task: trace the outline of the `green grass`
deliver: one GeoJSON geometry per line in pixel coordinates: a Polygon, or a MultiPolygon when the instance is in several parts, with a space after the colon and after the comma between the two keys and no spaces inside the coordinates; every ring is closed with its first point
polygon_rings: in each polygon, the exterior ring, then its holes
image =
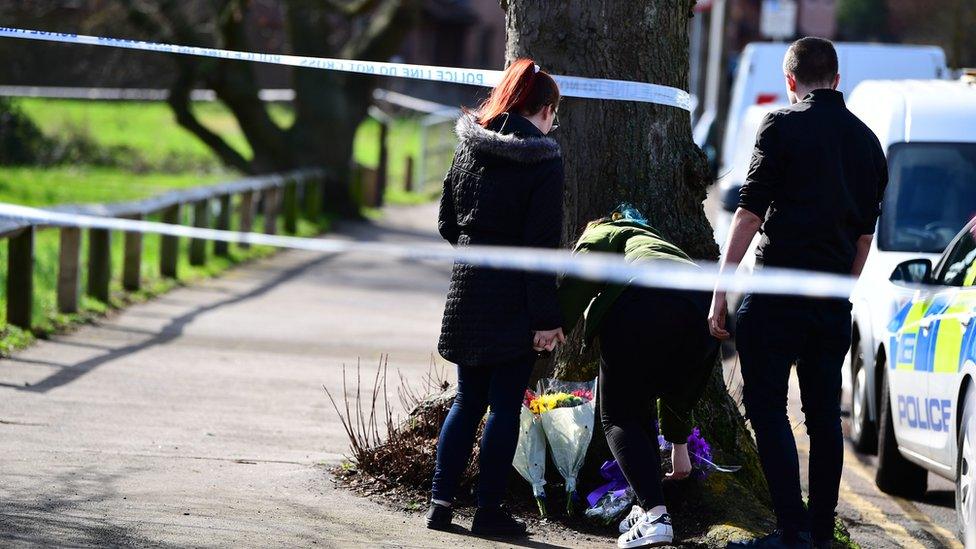
{"type": "Polygon", "coordinates": [[[81,166],[27,167],[0,167],[0,202],[37,206],[71,203],[119,202],[144,198],[160,194],[168,190],[198,186],[229,180],[238,177],[230,173],[155,173],[135,174],[115,168],[81,166]]]}
{"type": "MultiPolygon", "coordinates": [[[[177,124],[169,106],[162,102],[96,101],[30,98],[19,98],[15,102],[38,126],[48,137],[81,138],[106,149],[119,148],[115,154],[139,156],[140,171],[148,172],[145,184],[169,188],[183,186],[179,177],[193,177],[185,173],[187,166],[202,174],[217,173],[211,180],[230,177],[222,169],[219,161],[201,141],[177,124]],[[175,172],[176,179],[169,181],[157,172],[175,172]]],[[[432,193],[408,193],[404,190],[405,166],[407,155],[419,160],[420,148],[420,123],[417,117],[401,117],[393,120],[388,137],[389,157],[387,202],[399,204],[423,203],[432,200],[432,193]]],[[[201,123],[222,136],[229,145],[247,158],[251,155],[250,147],[232,114],[219,102],[195,102],[193,108],[201,123]]],[[[354,143],[354,160],[374,169],[379,161],[379,123],[373,119],[366,119],[357,131],[354,143]]],[[[57,185],[60,180],[69,184],[93,174],[82,173],[85,169],[54,168],[50,176],[31,175],[57,185]]],[[[269,109],[272,118],[283,127],[290,125],[295,117],[292,108],[285,104],[270,104],[269,109]]],[[[0,182],[18,177],[7,168],[0,168],[0,182]]],[[[113,179],[111,170],[106,169],[96,175],[101,180],[113,179]]],[[[131,176],[129,172],[117,172],[113,180],[118,181],[131,176]]],[[[142,186],[143,180],[139,177],[134,181],[142,186]]],[[[65,198],[69,202],[79,199],[65,198]]]]}
{"type": "MultiPolygon", "coordinates": [[[[127,147],[137,151],[153,166],[163,166],[179,161],[214,167],[219,166],[219,162],[205,145],[192,134],[178,125],[169,106],[163,102],[99,101],[30,98],[21,98],[15,102],[39,127],[44,134],[50,136],[86,136],[102,147],[127,147]]],[[[215,102],[197,102],[193,104],[194,112],[203,124],[223,137],[228,144],[246,157],[251,156],[251,150],[234,117],[222,104],[215,102]]],[[[269,110],[273,119],[283,126],[289,125],[293,119],[291,107],[273,103],[269,110]]]]}

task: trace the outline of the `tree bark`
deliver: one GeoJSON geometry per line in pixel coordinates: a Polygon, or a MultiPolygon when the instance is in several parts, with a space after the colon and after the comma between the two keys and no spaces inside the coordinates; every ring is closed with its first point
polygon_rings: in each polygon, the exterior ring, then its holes
{"type": "MultiPolygon", "coordinates": [[[[562,148],[566,171],[563,240],[566,247],[574,243],[587,221],[607,215],[616,205],[627,201],[638,207],[660,233],[696,258],[714,260],[720,253],[703,208],[708,183],[705,155],[692,143],[689,113],[683,109],[647,103],[566,98],[559,109],[560,129],[554,134],[562,148]]],[[[688,24],[695,0],[649,0],[621,2],[614,0],[510,0],[501,2],[506,11],[507,58],[532,57],[545,71],[558,74],[650,82],[686,89],[689,66],[688,24]]],[[[718,458],[745,465],[735,476],[712,474],[682,508],[704,520],[704,530],[691,533],[706,542],[715,542],[737,531],[720,526],[730,524],[749,532],[768,527],[768,497],[752,440],[737,406],[726,390],[721,368],[717,372],[696,415],[704,436],[716,447],[718,458]],[[756,512],[742,512],[751,506],[756,512]]],[[[558,359],[555,374],[563,378],[593,378],[596,373],[595,355],[581,356],[576,339],[558,359]]],[[[609,454],[589,456],[588,465],[598,467],[609,454]]],[[[593,453],[607,452],[598,434],[593,453]]]]}

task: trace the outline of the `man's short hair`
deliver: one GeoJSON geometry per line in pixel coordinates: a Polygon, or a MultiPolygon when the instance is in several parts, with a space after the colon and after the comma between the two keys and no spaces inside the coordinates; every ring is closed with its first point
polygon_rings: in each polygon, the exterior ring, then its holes
{"type": "Polygon", "coordinates": [[[783,62],[783,69],[785,73],[792,74],[797,81],[805,86],[818,85],[828,85],[832,84],[838,72],[838,58],[832,42],[826,39],[815,37],[804,37],[792,43],[788,49],[783,62]]]}

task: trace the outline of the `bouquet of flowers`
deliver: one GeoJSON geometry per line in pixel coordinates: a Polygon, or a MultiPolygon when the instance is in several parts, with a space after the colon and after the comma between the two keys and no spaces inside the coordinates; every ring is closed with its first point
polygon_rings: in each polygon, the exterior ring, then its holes
{"type": "Polygon", "coordinates": [[[547,513],[545,498],[545,492],[546,440],[538,413],[532,410],[533,402],[539,397],[532,391],[527,389],[520,414],[520,431],[513,465],[523,478],[531,485],[541,516],[545,517],[547,513]]]}
{"type": "Polygon", "coordinates": [[[596,387],[596,380],[588,382],[569,382],[553,379],[545,379],[540,382],[540,394],[530,404],[530,409],[537,409],[557,469],[565,480],[567,496],[567,513],[573,515],[578,498],[576,482],[593,432],[595,409],[594,395],[596,387]]]}

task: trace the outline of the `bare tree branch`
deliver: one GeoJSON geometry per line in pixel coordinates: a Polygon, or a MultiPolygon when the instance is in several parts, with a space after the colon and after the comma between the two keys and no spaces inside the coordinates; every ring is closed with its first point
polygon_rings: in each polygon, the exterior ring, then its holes
{"type": "Polygon", "coordinates": [[[180,125],[192,133],[212,150],[222,162],[245,173],[254,173],[250,162],[246,159],[217,134],[204,126],[192,112],[190,94],[196,81],[194,68],[188,64],[181,68],[180,74],[171,88],[167,101],[174,113],[177,121],[180,125]]]}
{"type": "Polygon", "coordinates": [[[376,60],[384,60],[394,54],[414,22],[417,15],[419,4],[419,0],[385,0],[370,17],[367,27],[359,34],[351,38],[341,50],[341,57],[346,58],[376,60]]]}
{"type": "Polygon", "coordinates": [[[326,3],[332,10],[348,17],[362,15],[375,7],[378,0],[354,0],[350,1],[334,0],[326,0],[326,3]]]}

